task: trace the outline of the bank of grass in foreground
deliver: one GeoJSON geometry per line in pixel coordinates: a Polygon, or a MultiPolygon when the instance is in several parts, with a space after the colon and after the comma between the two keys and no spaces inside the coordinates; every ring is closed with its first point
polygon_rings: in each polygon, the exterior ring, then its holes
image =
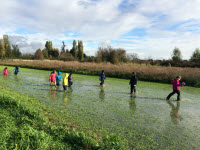
{"type": "Polygon", "coordinates": [[[102,69],[106,71],[106,76],[111,77],[129,79],[131,76],[131,72],[137,72],[137,77],[138,75],[139,80],[144,81],[160,82],[165,83],[171,83],[172,80],[178,75],[182,76],[182,81],[186,82],[187,85],[196,87],[200,87],[200,68],[191,68],[169,67],[154,66],[146,65],[142,65],[130,63],[127,63],[116,65],[108,63],[92,63],[68,62],[52,60],[43,60],[45,61],[37,60],[20,60],[10,61],[6,60],[8,61],[0,61],[0,65],[20,66],[21,67],[38,69],[49,70],[55,70],[53,69],[59,70],[65,72],[71,72],[80,74],[91,75],[99,75],[102,69]]]}
{"type": "Polygon", "coordinates": [[[42,105],[40,103],[38,100],[21,93],[15,93],[7,89],[0,87],[0,149],[57,149],[70,149],[75,150],[80,149],[125,149],[127,148],[123,148],[121,143],[116,136],[111,136],[107,135],[103,136],[98,136],[93,133],[88,132],[86,133],[77,130],[71,125],[66,125],[65,121],[60,120],[58,116],[51,111],[50,111],[42,105]]]}

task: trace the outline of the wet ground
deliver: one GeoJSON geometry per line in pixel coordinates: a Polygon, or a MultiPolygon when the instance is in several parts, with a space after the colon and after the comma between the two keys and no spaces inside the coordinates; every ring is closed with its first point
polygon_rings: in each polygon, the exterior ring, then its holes
{"type": "MultiPolygon", "coordinates": [[[[140,149],[199,149],[200,129],[200,89],[186,86],[181,88],[181,93],[182,101],[180,102],[175,101],[177,96],[173,96],[169,101],[165,100],[166,96],[171,92],[171,85],[148,82],[138,82],[137,90],[137,94],[133,96],[130,96],[129,81],[123,79],[107,78],[105,81],[105,87],[103,88],[99,87],[99,77],[93,76],[77,75],[73,75],[74,81],[72,88],[68,88],[67,92],[63,92],[62,86],[55,89],[50,87],[48,80],[51,71],[46,71],[30,69],[25,69],[21,68],[19,73],[16,77],[12,72],[13,68],[8,66],[9,72],[9,76],[8,78],[0,76],[1,84],[2,85],[10,88],[17,92],[26,93],[41,100],[41,103],[57,111],[66,119],[70,122],[79,124],[95,130],[103,130],[107,132],[116,134],[126,141],[127,141],[131,149],[135,148],[140,149]]],[[[64,73],[62,73],[62,77],[64,77],[64,73]]],[[[3,70],[2,65],[0,69],[3,70]]]]}

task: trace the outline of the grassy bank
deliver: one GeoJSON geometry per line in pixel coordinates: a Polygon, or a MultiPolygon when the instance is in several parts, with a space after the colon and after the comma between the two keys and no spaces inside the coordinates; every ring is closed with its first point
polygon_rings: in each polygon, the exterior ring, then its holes
{"type": "Polygon", "coordinates": [[[100,135],[90,132],[91,131],[84,132],[79,129],[75,129],[73,125],[67,123],[58,116],[58,115],[42,105],[38,100],[24,94],[12,92],[10,89],[0,87],[0,149],[123,149],[121,143],[116,136],[103,135],[99,136],[100,135]]]}
{"type": "Polygon", "coordinates": [[[35,60],[34,62],[33,60],[27,61],[18,60],[16,61],[0,61],[1,66],[2,65],[8,65],[13,66],[17,65],[21,67],[32,68],[37,69],[52,70],[54,69],[66,72],[72,72],[80,74],[95,75],[99,75],[102,69],[106,71],[106,76],[111,77],[129,79],[131,75],[131,72],[137,72],[137,77],[138,75],[139,80],[156,82],[169,83],[178,75],[182,76],[182,81],[186,82],[186,84],[191,86],[200,87],[200,69],[198,68],[186,68],[172,67],[150,66],[134,64],[125,64],[115,65],[108,63],[107,64],[103,63],[86,63],[74,62],[52,61],[48,60],[44,61],[35,60]]]}

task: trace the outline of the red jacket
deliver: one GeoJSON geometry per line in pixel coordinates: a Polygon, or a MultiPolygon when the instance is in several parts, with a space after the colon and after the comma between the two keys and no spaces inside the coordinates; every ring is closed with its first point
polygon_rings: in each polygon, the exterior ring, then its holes
{"type": "Polygon", "coordinates": [[[53,73],[50,75],[49,81],[54,82],[56,82],[56,77],[57,75],[53,73]]]}
{"type": "Polygon", "coordinates": [[[180,84],[178,79],[174,79],[176,80],[173,80],[171,84],[173,85],[173,90],[180,90],[180,86],[182,86],[182,84],[180,84]]]}

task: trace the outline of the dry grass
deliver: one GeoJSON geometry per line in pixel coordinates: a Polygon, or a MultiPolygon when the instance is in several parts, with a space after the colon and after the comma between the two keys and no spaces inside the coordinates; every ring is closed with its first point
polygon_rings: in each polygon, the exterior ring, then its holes
{"type": "Polygon", "coordinates": [[[11,61],[0,61],[1,66],[2,65],[8,65],[26,67],[30,68],[43,69],[53,70],[54,69],[62,71],[68,71],[66,72],[72,71],[78,73],[86,74],[97,75],[99,74],[101,70],[105,70],[107,76],[113,77],[126,78],[130,78],[130,75],[132,71],[137,72],[137,76],[138,76],[140,80],[150,81],[163,82],[168,83],[174,78],[178,75],[182,76],[183,81],[185,81],[188,85],[195,86],[200,86],[200,69],[198,68],[189,68],[171,67],[167,67],[144,65],[135,64],[131,63],[115,65],[108,63],[83,63],[72,61],[74,62],[66,62],[54,60],[42,60],[44,61],[36,60],[13,60],[11,61]]]}

